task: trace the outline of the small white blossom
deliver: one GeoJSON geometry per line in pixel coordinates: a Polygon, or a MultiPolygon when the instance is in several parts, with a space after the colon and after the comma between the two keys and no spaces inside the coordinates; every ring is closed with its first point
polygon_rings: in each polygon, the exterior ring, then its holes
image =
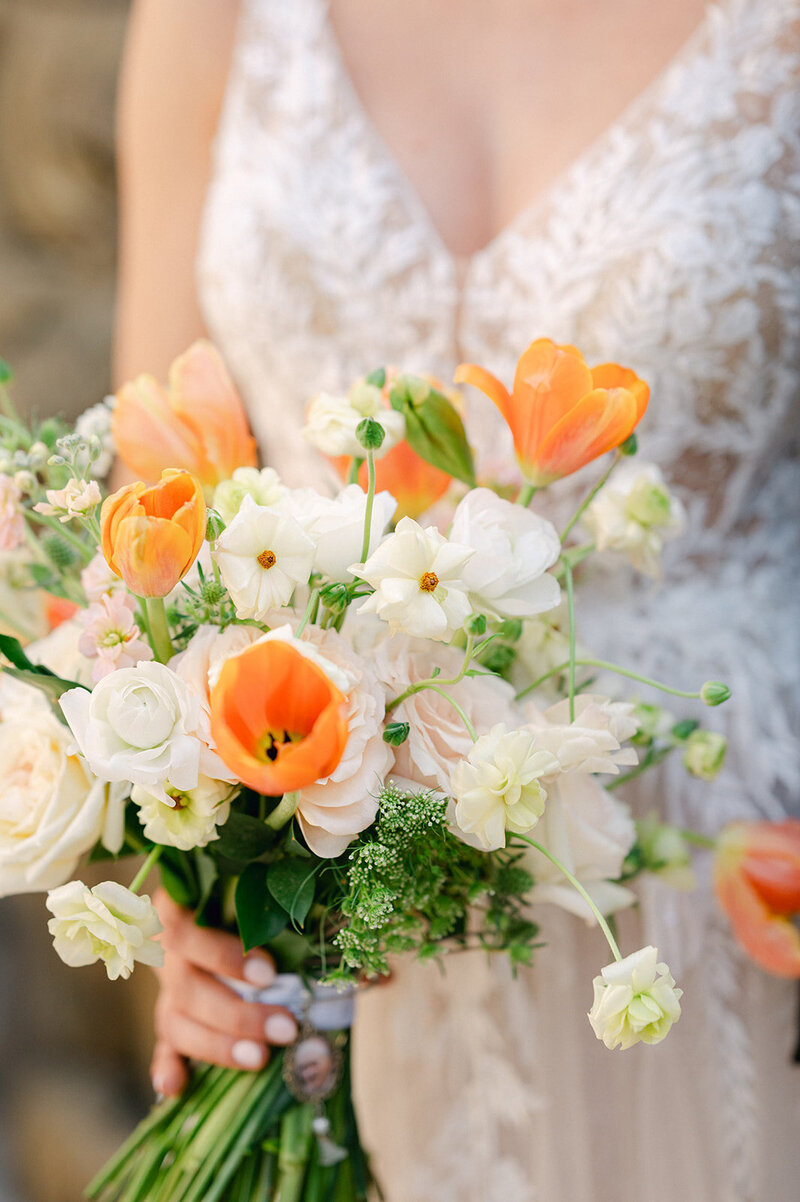
{"type": "Polygon", "coordinates": [[[405,420],[403,415],[385,404],[381,390],[365,381],[355,385],[347,397],[336,396],[323,392],[314,397],[308,407],[306,424],[302,432],[304,438],[325,455],[336,458],[342,456],[364,458],[366,453],[356,434],[357,427],[364,418],[373,418],[381,424],[385,433],[383,443],[374,453],[376,458],[380,458],[405,437],[405,420]]]}
{"type": "Polygon", "coordinates": [[[684,752],[683,759],[684,764],[691,774],[706,781],[714,780],[723,766],[727,749],[727,739],[720,733],[704,730],[695,730],[689,735],[684,752]]]}
{"type": "Polygon", "coordinates": [[[216,486],[213,497],[212,507],[219,513],[226,525],[230,523],[239,511],[245,496],[251,496],[258,506],[267,507],[276,504],[285,493],[286,489],[275,470],[271,468],[258,469],[251,467],[240,467],[235,470],[231,479],[222,481],[216,486]]]}
{"type": "Polygon", "coordinates": [[[510,731],[502,724],[496,724],[487,735],[480,736],[464,759],[453,770],[450,783],[455,805],[455,822],[460,831],[476,837],[485,849],[492,850],[505,846],[506,829],[523,835],[534,827],[544,811],[547,794],[539,778],[557,773],[558,763],[550,753],[539,749],[532,733],[525,729],[510,731]]]}
{"type": "Polygon", "coordinates": [[[112,430],[112,411],[117,399],[111,395],[84,411],[78,418],[75,425],[75,433],[88,444],[95,437],[99,443],[100,451],[96,458],[87,467],[90,475],[96,479],[104,479],[110,471],[116,451],[112,430]]]}
{"type": "Polygon", "coordinates": [[[581,520],[593,538],[599,552],[608,550],[626,553],[637,570],[652,577],[660,576],[660,556],[664,543],[680,534],[685,524],[685,512],[681,503],[669,490],[658,467],[653,464],[631,460],[617,467],[606,484],[589,505],[581,520]]]}
{"type": "Polygon", "coordinates": [[[76,517],[84,517],[101,502],[101,495],[97,481],[78,480],[72,478],[64,488],[58,490],[52,489],[46,490],[47,501],[37,503],[33,509],[47,516],[58,516],[60,522],[65,523],[76,517]]]}
{"type": "Polygon", "coordinates": [[[389,624],[391,632],[401,631],[413,635],[446,641],[461,627],[472,611],[463,577],[463,568],[475,553],[472,549],[447,540],[434,528],[424,528],[408,517],[403,517],[396,529],[363,564],[352,564],[349,570],[372,586],[376,591],[360,606],[359,613],[374,613],[389,624]]]}
{"type": "Polygon", "coordinates": [[[117,882],[107,880],[89,889],[82,881],[72,881],[49,892],[46,904],[53,916],[48,923],[55,950],[62,960],[71,967],[82,967],[100,960],[104,962],[109,979],[129,978],[136,961],[155,967],[163,964],[164,949],[152,939],[163,930],[150,897],[137,895],[117,882]]]}
{"type": "Polygon", "coordinates": [[[677,988],[666,964],[658,962],[657,948],[648,946],[604,968],[600,975],[594,978],[594,1002],[588,1017],[595,1034],[609,1049],[630,1047],[639,1042],[654,1044],[662,1041],[681,1014],[680,999],[683,991],[677,988]]]}
{"type": "Polygon", "coordinates": [[[187,851],[197,847],[203,847],[219,837],[218,827],[226,822],[230,812],[230,803],[233,791],[230,784],[200,775],[197,786],[189,790],[177,790],[166,784],[167,801],[142,786],[134,785],[130,798],[139,808],[139,818],[143,826],[145,837],[154,842],[187,851]]]}
{"type": "MultiPolygon", "coordinates": [[[[350,566],[361,553],[365,523],[367,495],[357,483],[346,487],[334,498],[325,497],[312,489],[297,489],[288,491],[276,508],[300,524],[315,546],[313,571],[332,581],[352,581],[350,566]]],[[[370,531],[369,555],[375,550],[383,538],[398,505],[390,493],[384,491],[374,495],[370,531]]]]}
{"type": "Polygon", "coordinates": [[[218,540],[213,555],[239,616],[260,619],[271,609],[288,605],[296,587],[307,583],[312,569],[315,551],[313,542],[294,519],[274,509],[258,506],[250,495],[243,498],[239,512],[218,540]]]}

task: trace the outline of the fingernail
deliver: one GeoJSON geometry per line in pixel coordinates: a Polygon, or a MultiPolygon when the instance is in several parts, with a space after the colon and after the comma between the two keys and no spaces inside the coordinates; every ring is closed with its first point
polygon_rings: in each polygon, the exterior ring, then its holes
{"type": "Polygon", "coordinates": [[[294,1041],[297,1036],[297,1024],[290,1016],[280,1013],[269,1015],[265,1022],[265,1031],[267,1039],[271,1044],[285,1045],[294,1041]]]}
{"type": "Polygon", "coordinates": [[[273,984],[275,977],[275,971],[269,960],[261,956],[253,956],[245,959],[243,972],[245,980],[256,987],[265,988],[273,984]]]}
{"type": "Polygon", "coordinates": [[[156,1096],[156,1102],[162,1101],[166,1094],[166,1085],[163,1073],[156,1071],[151,1078],[152,1087],[156,1096]]]}
{"type": "Polygon", "coordinates": [[[261,1067],[264,1061],[264,1050],[257,1042],[249,1040],[239,1040],[232,1047],[232,1057],[238,1065],[246,1069],[257,1069],[261,1067]]]}

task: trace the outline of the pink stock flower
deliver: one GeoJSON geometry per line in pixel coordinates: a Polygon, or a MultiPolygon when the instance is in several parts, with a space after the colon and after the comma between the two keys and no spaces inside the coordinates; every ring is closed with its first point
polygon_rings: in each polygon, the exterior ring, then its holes
{"type": "Polygon", "coordinates": [[[85,628],[78,645],[81,653],[88,658],[94,659],[92,680],[96,683],[117,669],[131,667],[143,660],[150,660],[154,657],[150,646],[139,637],[141,633],[134,620],[133,600],[127,595],[117,593],[103,595],[80,614],[80,620],[85,628]]]}
{"type": "Polygon", "coordinates": [[[25,521],[20,505],[21,493],[11,477],[0,473],[0,551],[13,551],[23,544],[25,536],[25,521]]]}
{"type": "Polygon", "coordinates": [[[81,583],[89,603],[101,600],[103,596],[115,593],[120,593],[127,596],[127,590],[123,580],[110,569],[101,551],[98,551],[93,558],[81,572],[81,583]]]}

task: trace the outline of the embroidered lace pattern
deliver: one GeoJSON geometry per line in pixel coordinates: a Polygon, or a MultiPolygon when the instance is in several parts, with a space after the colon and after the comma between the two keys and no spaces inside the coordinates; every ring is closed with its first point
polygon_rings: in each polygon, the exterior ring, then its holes
{"type": "MultiPolygon", "coordinates": [[[[620,570],[597,569],[580,614],[583,642],[645,671],[694,687],[708,677],[726,679],[736,695],[726,708],[697,715],[729,734],[728,768],[713,786],[694,787],[676,762],[631,797],[641,811],[655,801],[675,821],[710,831],[734,817],[778,817],[800,809],[797,611],[798,528],[797,411],[800,353],[800,3],[796,0],[722,0],[667,69],[547,191],[469,262],[457,264],[362,107],[342,61],[324,0],[245,0],[206,211],[197,277],[209,327],[242,387],[264,454],[292,485],[321,480],[327,469],[300,436],[305,403],[316,390],[338,391],[379,363],[434,371],[447,380],[460,360],[480,362],[510,380],[516,355],[537,334],[578,345],[590,360],[627,362],[652,384],[652,405],[640,429],[640,454],[657,461],[688,507],[688,531],[665,562],[665,583],[657,589],[620,570]]],[[[593,1042],[585,1018],[592,976],[608,959],[600,936],[548,907],[540,916],[553,944],[519,980],[471,955],[454,956],[443,978],[431,966],[402,965],[393,987],[366,997],[357,1032],[365,1125],[392,1202],[603,1202],[628,1195],[649,1202],[788,1202],[800,1104],[800,1084],[787,1066],[793,996],[787,984],[763,979],[743,961],[715,912],[703,862],[695,895],[670,895],[655,883],[643,890],[641,909],[621,922],[626,947],[655,942],[686,990],[684,1016],[662,1050],[611,1055],[593,1042]]],[[[477,394],[469,398],[468,426],[485,468],[509,449],[498,416],[477,394]]],[[[552,516],[569,514],[595,467],[553,489],[552,516]]]]}

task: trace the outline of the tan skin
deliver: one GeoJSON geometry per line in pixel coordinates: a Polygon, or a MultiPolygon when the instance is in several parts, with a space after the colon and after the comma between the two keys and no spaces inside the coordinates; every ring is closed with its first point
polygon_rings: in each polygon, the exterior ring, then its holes
{"type": "MultiPolygon", "coordinates": [[[[702,21],[706,0],[601,0],[330,0],[330,14],[342,54],[366,112],[423,203],[443,241],[457,258],[467,257],[486,244],[556,179],[661,72],[702,21]]],[[[121,223],[120,268],[114,371],[119,383],[145,369],[163,378],[172,359],[205,330],[193,282],[198,230],[210,169],[211,146],[223,97],[239,11],[235,0],[135,0],[121,84],[119,127],[121,223]]],[[[296,1029],[286,1012],[241,1001],[214,976],[269,975],[272,962],[260,951],[245,959],[235,937],[194,927],[189,916],[159,891],[157,903],[165,925],[166,966],[161,971],[152,1074],[156,1091],[170,1095],[184,1088],[184,1056],[255,1069],[267,1062],[269,1045],[292,1041],[296,1029]]]]}

